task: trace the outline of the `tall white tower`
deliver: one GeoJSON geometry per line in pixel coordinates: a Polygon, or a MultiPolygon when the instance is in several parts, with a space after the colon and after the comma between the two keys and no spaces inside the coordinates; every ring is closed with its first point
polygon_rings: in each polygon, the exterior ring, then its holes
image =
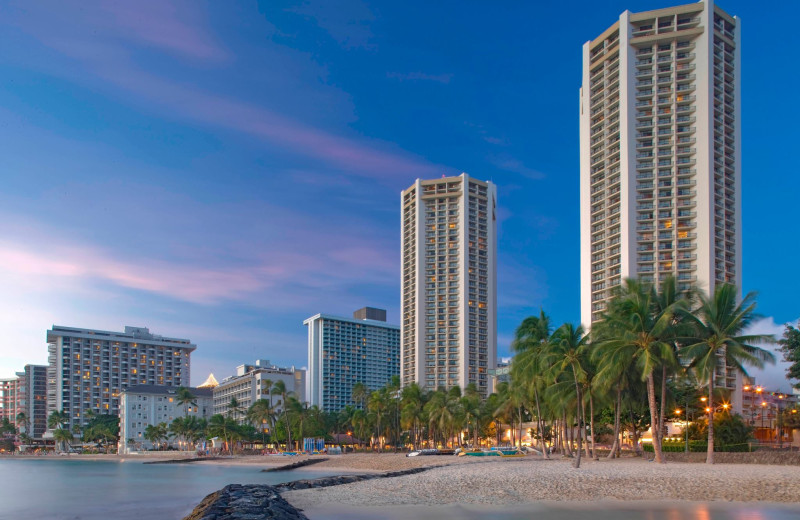
{"type": "Polygon", "coordinates": [[[401,379],[403,386],[415,382],[427,389],[461,387],[474,383],[484,397],[492,391],[488,371],[496,366],[496,187],[493,183],[476,180],[463,173],[459,176],[430,180],[418,180],[401,194],[402,220],[402,268],[401,379]]]}
{"type": "MultiPolygon", "coordinates": [[[[656,283],[671,274],[685,287],[692,283],[711,293],[718,282],[729,282],[741,287],[740,88],[740,21],[708,1],[640,13],[623,12],[616,23],[583,47],[583,77],[580,91],[581,199],[581,319],[587,327],[599,318],[614,287],[630,276],[656,283]]],[[[727,370],[724,386],[735,388],[736,372],[727,370]]]]}

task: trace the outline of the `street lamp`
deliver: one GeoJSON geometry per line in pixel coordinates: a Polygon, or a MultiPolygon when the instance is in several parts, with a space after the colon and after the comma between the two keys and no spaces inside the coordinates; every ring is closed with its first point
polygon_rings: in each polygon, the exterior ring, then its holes
{"type": "Polygon", "coordinates": [[[762,409],[761,414],[761,425],[762,431],[764,428],[764,412],[767,406],[767,403],[764,401],[762,401],[761,404],[762,409]]]}
{"type": "MultiPolygon", "coordinates": [[[[685,453],[689,454],[688,424],[689,426],[688,417],[688,399],[687,401],[687,406],[685,410],[685,421],[684,425],[685,445],[685,453]]],[[[675,413],[678,416],[680,416],[681,410],[676,408],[675,413]]]]}
{"type": "Polygon", "coordinates": [[[779,443],[779,449],[782,449],[782,438],[783,436],[781,420],[782,407],[781,405],[783,402],[784,394],[778,394],[778,415],[776,423],[778,439],[779,443]]]}

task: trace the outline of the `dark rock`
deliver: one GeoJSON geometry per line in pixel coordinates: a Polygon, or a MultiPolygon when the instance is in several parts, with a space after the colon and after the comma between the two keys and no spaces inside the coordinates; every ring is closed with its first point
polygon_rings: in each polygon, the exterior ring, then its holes
{"type": "Polygon", "coordinates": [[[267,472],[286,471],[323,462],[329,459],[327,458],[310,458],[308,459],[302,460],[294,463],[274,468],[270,468],[261,470],[263,472],[267,472]]]}
{"type": "Polygon", "coordinates": [[[274,487],[265,485],[244,485],[232,484],[204,498],[198,506],[183,520],[309,520],[306,516],[283,499],[274,487]]]}

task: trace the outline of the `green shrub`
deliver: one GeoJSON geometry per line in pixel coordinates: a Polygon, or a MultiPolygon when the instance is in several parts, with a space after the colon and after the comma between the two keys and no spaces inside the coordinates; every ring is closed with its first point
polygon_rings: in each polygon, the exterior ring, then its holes
{"type": "MultiPolygon", "coordinates": [[[[715,443],[714,452],[751,452],[749,443],[726,444],[715,443]]],[[[664,441],[662,444],[662,451],[668,453],[685,452],[685,441],[664,441]]],[[[707,441],[690,440],[689,445],[689,452],[706,452],[708,447],[707,441]]],[[[644,451],[650,453],[654,453],[653,444],[647,443],[642,445],[644,451]]]]}

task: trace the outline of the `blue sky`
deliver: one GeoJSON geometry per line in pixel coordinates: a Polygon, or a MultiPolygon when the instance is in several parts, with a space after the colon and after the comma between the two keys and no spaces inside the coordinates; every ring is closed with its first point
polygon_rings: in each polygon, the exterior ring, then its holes
{"type": "MultiPolygon", "coordinates": [[[[199,346],[193,357],[193,384],[212,371],[221,379],[241,363],[264,357],[282,365],[306,365],[305,318],[319,312],[346,315],[365,304],[389,309],[390,322],[399,322],[399,193],[417,178],[465,172],[497,183],[500,205],[498,264],[498,351],[505,356],[516,324],[542,306],[557,321],[579,321],[578,91],[581,72],[581,45],[613,23],[624,9],[638,11],[667,6],[661,1],[572,2],[564,19],[564,4],[473,2],[6,2],[0,10],[0,282],[4,292],[0,307],[0,377],[10,375],[27,362],[46,362],[45,330],[54,324],[121,330],[124,325],[147,326],[155,333],[192,339],[199,346]]],[[[800,187],[795,151],[800,117],[793,92],[800,81],[792,37],[775,22],[799,18],[800,4],[786,1],[769,5],[732,0],[719,5],[743,19],[743,230],[745,291],[758,290],[763,330],[778,331],[781,323],[798,320],[796,203],[800,187]]]]}

